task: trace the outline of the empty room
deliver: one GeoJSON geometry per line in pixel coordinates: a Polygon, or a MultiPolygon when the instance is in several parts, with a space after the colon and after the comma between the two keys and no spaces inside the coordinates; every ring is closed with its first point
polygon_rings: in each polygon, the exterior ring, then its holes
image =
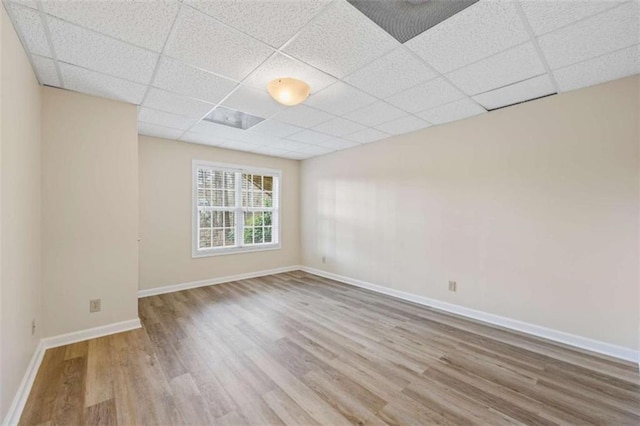
{"type": "Polygon", "coordinates": [[[484,425],[640,425],[640,0],[3,0],[0,14],[0,425],[484,425]]]}

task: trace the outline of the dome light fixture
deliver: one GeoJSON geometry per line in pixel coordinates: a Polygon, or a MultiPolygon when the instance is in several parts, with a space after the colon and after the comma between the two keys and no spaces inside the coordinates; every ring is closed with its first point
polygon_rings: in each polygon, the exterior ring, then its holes
{"type": "Polygon", "coordinates": [[[279,103],[288,106],[293,106],[302,103],[310,94],[310,86],[306,83],[300,80],[293,78],[287,78],[284,77],[275,79],[268,83],[267,88],[270,95],[279,103]]]}

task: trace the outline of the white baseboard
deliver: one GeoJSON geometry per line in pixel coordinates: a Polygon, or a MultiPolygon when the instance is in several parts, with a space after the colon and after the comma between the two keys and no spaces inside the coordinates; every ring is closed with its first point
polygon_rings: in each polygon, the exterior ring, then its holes
{"type": "Polygon", "coordinates": [[[298,265],[293,265],[291,266],[278,268],[253,272],[204,280],[190,282],[153,288],[151,289],[138,290],[138,298],[142,298],[150,296],[180,291],[200,287],[220,284],[247,279],[255,278],[282,273],[294,271],[303,269],[298,265]]]}
{"type": "Polygon", "coordinates": [[[2,422],[2,425],[17,425],[21,416],[46,350],[57,347],[90,339],[140,328],[141,324],[139,318],[130,320],[65,334],[49,337],[41,339],[36,349],[33,354],[29,364],[7,414],[2,422]]]}
{"type": "Polygon", "coordinates": [[[32,356],[22,380],[6,415],[2,423],[2,425],[10,426],[17,425],[19,421],[28,398],[29,394],[42,361],[46,350],[41,339],[32,356]]]}
{"type": "Polygon", "coordinates": [[[122,332],[128,331],[142,327],[139,318],[134,319],[110,324],[102,326],[45,338],[41,339],[45,349],[53,348],[69,344],[122,332]]]}
{"type": "Polygon", "coordinates": [[[397,298],[473,319],[536,336],[567,345],[614,357],[620,359],[637,363],[640,361],[640,353],[636,350],[572,334],[521,321],[433,299],[381,286],[367,282],[309,267],[301,266],[300,269],[309,273],[397,298]]]}

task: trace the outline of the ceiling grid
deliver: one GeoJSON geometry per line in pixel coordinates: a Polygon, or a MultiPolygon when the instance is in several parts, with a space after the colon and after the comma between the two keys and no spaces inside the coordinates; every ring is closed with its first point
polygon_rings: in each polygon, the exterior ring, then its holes
{"type": "Polygon", "coordinates": [[[168,0],[117,2],[26,0],[3,0],[40,83],[138,104],[139,133],[293,159],[303,159],[458,120],[525,101],[640,73],[640,0],[497,0],[461,1],[453,12],[442,14],[445,3],[441,0],[414,5],[398,3],[401,12],[387,19],[377,11],[381,27],[346,0],[219,0],[212,2],[197,0],[168,0]],[[307,81],[313,92],[304,104],[287,108],[270,99],[265,83],[277,77],[292,77],[307,81]],[[265,118],[261,123],[244,131],[202,120],[218,107],[229,108],[265,118]],[[412,18],[410,36],[402,28],[402,16],[409,16],[413,6],[424,16],[426,31],[414,30],[423,23],[412,18]],[[396,26],[387,32],[384,21],[396,26]],[[429,6],[440,11],[429,15],[429,6]]]}

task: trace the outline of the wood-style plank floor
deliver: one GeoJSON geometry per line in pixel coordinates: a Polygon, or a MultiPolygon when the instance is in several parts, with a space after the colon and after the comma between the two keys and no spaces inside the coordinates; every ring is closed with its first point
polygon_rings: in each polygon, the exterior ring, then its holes
{"type": "Polygon", "coordinates": [[[21,424],[117,424],[121,425],[182,424],[260,425],[425,424],[585,424],[640,425],[640,379],[635,365],[565,348],[542,340],[482,324],[301,272],[295,272],[144,298],[138,302],[143,329],[47,350],[21,419],[21,424]]]}

